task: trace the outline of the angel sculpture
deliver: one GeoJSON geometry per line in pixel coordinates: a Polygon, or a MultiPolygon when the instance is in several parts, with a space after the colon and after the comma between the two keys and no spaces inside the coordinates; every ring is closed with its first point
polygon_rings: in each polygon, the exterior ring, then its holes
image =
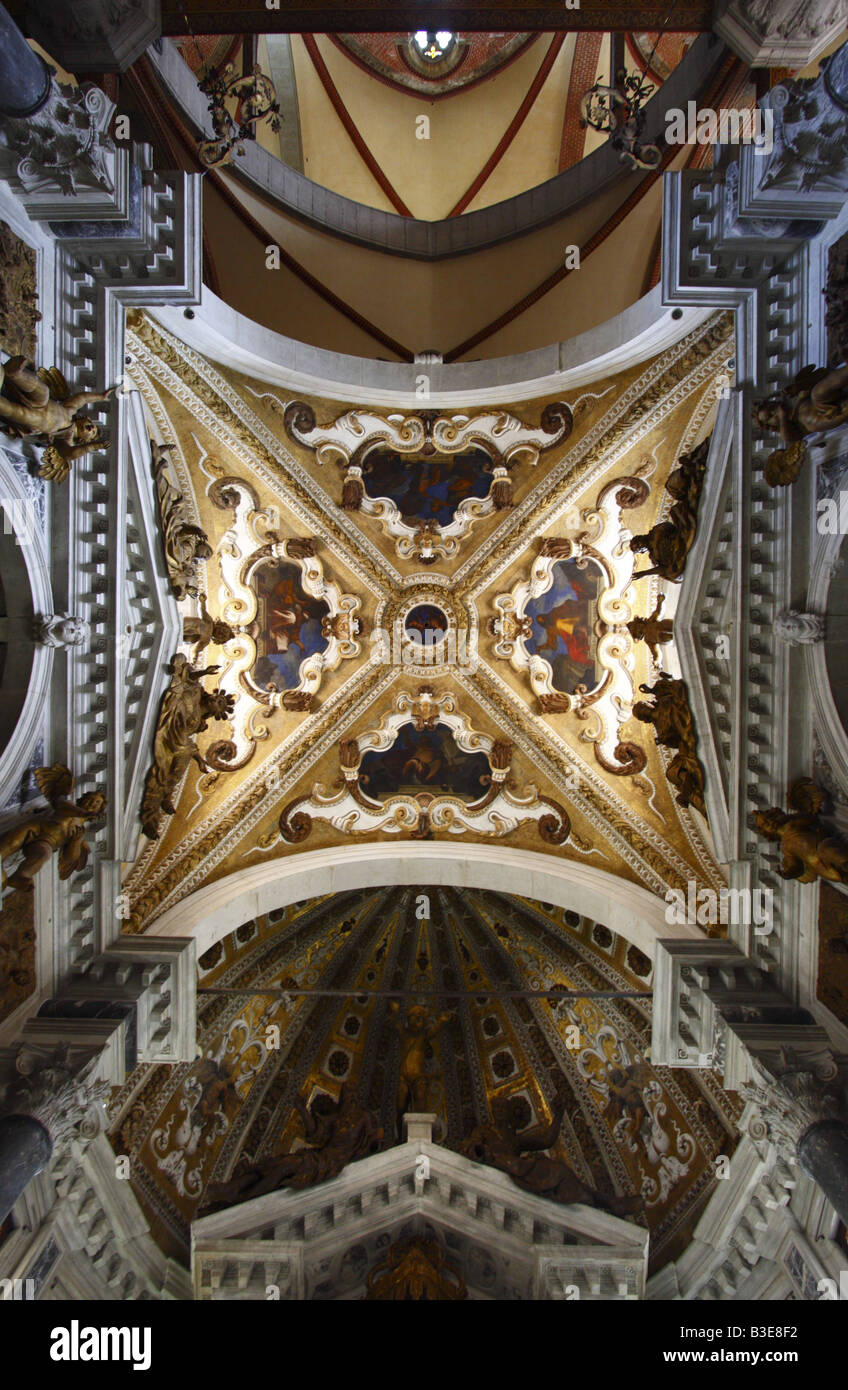
{"type": "Polygon", "coordinates": [[[102,403],[111,399],[116,387],[102,393],[90,392],[72,393],[64,377],[56,368],[34,370],[19,356],[8,359],[0,368],[0,427],[17,438],[29,438],[44,446],[39,476],[50,481],[63,482],[69,475],[73,460],[107,444],[108,440],[100,431],[99,425],[80,410],[87,402],[102,403]]]}
{"type": "Polygon", "coordinates": [[[165,557],[169,580],[175,596],[180,600],[190,596],[199,598],[200,592],[197,571],[198,561],[209,559],[213,553],[208,536],[202,528],[192,522],[186,497],[173,485],[168,475],[168,456],[175,446],[170,444],[157,444],[151,441],[151,457],[162,528],[165,557]]]}
{"type": "Polygon", "coordinates": [[[384,1133],[372,1114],[361,1105],[354,1090],[345,1084],[341,1088],[337,1102],[324,1097],[327,1110],[320,1115],[299,1097],[294,1097],[294,1105],[301,1119],[308,1146],[286,1154],[277,1154],[243,1166],[229,1180],[212,1182],[207,1188],[202,1215],[264,1195],[283,1187],[302,1189],[326,1182],[337,1176],[349,1163],[368,1156],[380,1147],[384,1133]]]}
{"type": "Polygon", "coordinates": [[[521,1130],[524,1103],[519,1096],[502,1097],[492,1100],[492,1123],[478,1125],[460,1147],[460,1152],[471,1159],[507,1173],[518,1187],[535,1195],[563,1204],[578,1203],[599,1208],[622,1217],[640,1212],[643,1204],[639,1196],[621,1197],[602,1194],[583,1182],[564,1159],[552,1157],[544,1152],[551,1149],[558,1140],[565,1109],[565,1096],[559,1096],[554,1103],[551,1124],[521,1130]]]}
{"type": "Polygon", "coordinates": [[[205,593],[199,595],[200,612],[198,616],[183,618],[183,640],[193,645],[195,659],[210,642],[221,647],[235,636],[236,629],[222,620],[214,619],[208,612],[205,593]]]}
{"type": "Polygon", "coordinates": [[[74,783],[73,775],[65,765],[59,763],[35,770],[34,777],[40,791],[50,803],[50,810],[37,810],[20,825],[5,832],[0,838],[0,860],[4,865],[1,886],[33,892],[33,879],[54,852],[59,851],[59,877],[65,881],[74,871],[84,868],[88,858],[88,847],[84,840],[86,823],[102,818],[107,802],[106,796],[98,791],[86,793],[76,802],[69,799],[74,783]],[[23,858],[15,873],[7,877],[5,871],[5,861],[18,851],[23,851],[23,858]]]}
{"type": "Polygon", "coordinates": [[[848,883],[848,841],[819,818],[830,808],[827,793],[809,778],[800,778],[789,787],[786,801],[791,810],[785,813],[777,806],[756,813],[755,819],[758,830],[767,840],[781,844],[782,860],[777,872],[784,879],[795,879],[802,883],[812,883],[818,878],[835,882],[848,883]]]}
{"type": "Polygon", "coordinates": [[[218,665],[196,670],[184,655],[179,653],[173,658],[171,682],[162,699],[154,741],[153,764],[148,774],[142,805],[142,829],[149,839],[158,839],[161,815],[175,815],[174,795],[191,761],[195,761],[203,772],[208,770],[208,764],[199,751],[196,742],[197,735],[205,731],[210,720],[226,721],[232,716],[235,697],[222,691],[207,692],[202,686],[201,677],[219,671],[218,665]]]}
{"type": "Polygon", "coordinates": [[[786,486],[796,481],[806,457],[805,437],[819,432],[833,430],[848,422],[848,365],[836,369],[820,368],[808,363],[780,395],[756,402],[753,412],[753,422],[765,431],[780,435],[785,447],[770,453],[764,467],[764,477],[771,487],[786,486]]]}

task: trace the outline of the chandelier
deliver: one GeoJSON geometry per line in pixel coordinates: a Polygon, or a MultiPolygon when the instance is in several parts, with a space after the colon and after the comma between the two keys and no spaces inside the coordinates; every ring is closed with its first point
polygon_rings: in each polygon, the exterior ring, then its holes
{"type": "Polygon", "coordinates": [[[208,108],[212,118],[214,138],[200,137],[198,141],[198,158],[208,168],[230,162],[234,154],[244,155],[243,140],[255,138],[254,127],[266,118],[272,131],[280,130],[280,107],[274,85],[257,63],[250,74],[238,75],[231,61],[222,70],[210,69],[198,83],[198,87],[208,98],[208,108]],[[235,106],[233,111],[228,104],[233,102],[235,106]]]}
{"type": "Polygon", "coordinates": [[[656,169],[662,160],[661,151],[656,144],[643,142],[641,138],[646,118],[641,106],[655,90],[654,85],[645,80],[644,74],[632,75],[623,67],[616,70],[614,87],[596,83],[581,98],[581,127],[588,127],[608,135],[612,147],[620,151],[620,159],[628,161],[631,168],[656,169]]]}

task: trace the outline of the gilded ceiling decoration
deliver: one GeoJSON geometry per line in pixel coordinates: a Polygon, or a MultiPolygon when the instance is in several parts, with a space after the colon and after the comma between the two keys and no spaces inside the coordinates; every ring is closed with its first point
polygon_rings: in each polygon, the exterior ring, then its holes
{"type": "Polygon", "coordinates": [[[320,465],[339,464],[343,471],[342,507],[379,520],[385,533],[394,539],[397,556],[429,565],[454,557],[476,519],[513,507],[512,471],[520,465],[535,467],[542,453],[564,442],[570,435],[574,420],[570,408],[558,402],[544,407],[538,429],[528,426],[507,411],[439,418],[439,411],[423,411],[417,416],[392,415],[384,418],[370,411],[348,411],[326,426],[317,426],[313,409],[299,400],[285,406],[270,392],[267,399],[282,410],[286,430],[292,439],[313,449],[320,465]]]}
{"type": "Polygon", "coordinates": [[[662,896],[692,879],[717,889],[723,882],[697,796],[678,798],[666,770],[679,751],[646,734],[636,710],[640,689],[681,676],[673,642],[674,586],[665,594],[655,573],[634,584],[634,539],[674,525],[688,456],[703,460],[720,382],[733,349],[730,316],[710,317],[657,357],[559,396],[500,407],[389,412],[287,393],[207,360],[146,314],[129,315],[127,375],[143,398],[155,459],[167,457],[168,495],[196,546],[190,558],[194,580],[179,597],[187,658],[209,674],[197,679],[227,700],[227,719],[196,734],[197,757],[181,757],[159,839],[140,850],[125,882],[134,932],[204,884],[257,863],[357,837],[507,839],[511,845],[589,862],[662,896]],[[415,729],[415,707],[425,687],[440,717],[430,729],[415,729]]]}
{"type": "Polygon", "coordinates": [[[340,1102],[355,1104],[356,1143],[397,1143],[399,1115],[410,1099],[438,1115],[439,1141],[459,1150],[509,1102],[520,1136],[559,1119],[550,1154],[607,1205],[631,1204],[650,1228],[654,1262],[661,1265],[684,1241],[716,1178],[712,1158],[733,1148],[734,1103],[711,1072],[656,1069],[649,1060],[651,961],[600,923],[550,905],[480,890],[366,889],[303,902],[244,924],[199,960],[198,1061],[173,1067],[139,1066],[115,1098],[110,1112],[112,1143],[131,1158],[132,1181],[165,1248],[184,1254],[191,1217],[226,1192],[277,1172],[294,1185],[333,1164],[333,1147],[314,1148],[340,1102]],[[618,997],[576,997],[563,991],[613,991],[618,997]]]}

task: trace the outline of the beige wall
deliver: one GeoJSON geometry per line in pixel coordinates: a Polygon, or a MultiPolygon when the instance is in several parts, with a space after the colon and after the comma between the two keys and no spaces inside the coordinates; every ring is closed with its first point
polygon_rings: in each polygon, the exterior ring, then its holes
{"type": "MultiPolygon", "coordinates": [[[[437,101],[395,90],[362,70],[323,35],[316,38],[321,54],[349,113],[377,163],[415,217],[430,220],[446,217],[484,166],[518,110],[550,45],[552,35],[542,35],[533,46],[500,72],[475,87],[437,101]],[[416,138],[416,117],[426,115],[430,120],[430,139],[416,138]]],[[[322,86],[299,35],[292,38],[304,153],[304,173],[310,178],[350,198],[388,211],[392,206],[356,152],[322,86]]],[[[537,185],[556,174],[574,41],[573,34],[566,41],[510,152],[471,205],[480,208],[537,185]]]]}
{"type": "MultiPolygon", "coordinates": [[[[406,260],[347,243],[284,215],[228,177],[228,187],[268,233],[268,241],[279,243],[318,279],[369,320],[413,351],[448,351],[511,306],[561,265],[568,244],[582,245],[613,214],[637,181],[633,177],[551,226],[487,251],[436,263],[406,260]]],[[[472,357],[489,357],[527,350],[571,337],[608,319],[640,298],[653,260],[660,221],[661,191],[659,182],[582,266],[519,318],[474,350],[472,357]]],[[[328,349],[368,356],[391,356],[366,333],[348,322],[287,271],[267,271],[264,244],[248,234],[210,189],[207,194],[207,223],[214,247],[238,247],[238,254],[215,254],[222,296],[241,312],[284,334],[328,349]]],[[[675,163],[685,162],[685,149],[675,163]]]]}

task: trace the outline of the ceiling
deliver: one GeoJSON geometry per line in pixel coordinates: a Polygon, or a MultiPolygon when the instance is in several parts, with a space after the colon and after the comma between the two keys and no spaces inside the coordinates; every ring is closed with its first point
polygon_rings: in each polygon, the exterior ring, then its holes
{"type": "MultiPolygon", "coordinates": [[[[199,736],[208,769],[190,766],[172,814],[160,815],[156,840],[142,839],[125,883],[136,932],[198,890],[232,873],[278,862],[303,850],[422,837],[485,844],[498,841],[591,866],[660,894],[694,879],[718,888],[723,881],[705,819],[679,806],[665,777],[667,754],[631,713],[640,685],[659,673],[650,652],[621,624],[654,608],[657,579],[631,581],[636,558],[620,534],[646,531],[671,502],[662,485],[678,456],[709,432],[719,377],[733,348],[727,316],[710,319],[656,359],[563,395],[508,408],[390,415],[325,399],[299,400],[202,357],[149,317],[135,313],[128,330],[128,380],[141,391],[154,435],[177,446],[170,455],[175,478],[215,551],[200,575],[211,615],[234,625],[233,639],[206,648],[198,661],[220,668],[210,685],[232,696],[233,714],[199,736]],[[429,606],[450,638],[427,664],[410,664],[409,634],[429,606]],[[399,507],[386,495],[382,458],[404,475],[399,507]],[[616,479],[635,479],[636,508],[619,506],[616,479]],[[364,479],[356,481],[363,447],[382,437],[391,447],[366,450],[364,479]],[[422,745],[429,771],[409,760],[422,745]]],[[[658,658],[679,675],[673,643],[658,658]]],[[[675,590],[667,596],[664,616],[673,617],[675,590]]]]}
{"type": "Polygon", "coordinates": [[[521,1097],[527,1126],[549,1122],[557,1094],[567,1097],[562,1135],[554,1150],[587,1183],[606,1195],[643,1193],[654,1268],[681,1250],[715,1181],[714,1156],[733,1151],[735,1104],[710,1071],[680,1072],[649,1065],[651,961],[627,941],[578,913],[520,897],[480,891],[416,888],[341,893],[301,902],[245,923],[203,955],[199,964],[198,1061],[193,1065],[136,1068],[110,1108],[112,1142],[131,1159],[132,1182],[151,1219],[153,1232],[167,1252],[186,1258],[189,1222],[203,1203],[207,1183],[228,1177],[250,1162],[298,1147],[303,1137],[293,1100],[338,1095],[341,1084],[356,1088],[360,1100],[380,1121],[389,1147],[395,1135],[399,1055],[398,1018],[413,1001],[451,1015],[428,1049],[429,1106],[439,1117],[439,1141],[455,1149],[487,1118],[494,1097],[521,1097]],[[557,989],[645,991],[643,998],[599,999],[528,998],[532,991],[557,989]],[[628,1085],[636,1084],[645,1101],[643,1117],[627,1104],[628,1085]],[[402,1012],[395,1016],[391,999],[376,991],[396,992],[402,1012]],[[286,988],[315,992],[280,998],[286,988]]]}

